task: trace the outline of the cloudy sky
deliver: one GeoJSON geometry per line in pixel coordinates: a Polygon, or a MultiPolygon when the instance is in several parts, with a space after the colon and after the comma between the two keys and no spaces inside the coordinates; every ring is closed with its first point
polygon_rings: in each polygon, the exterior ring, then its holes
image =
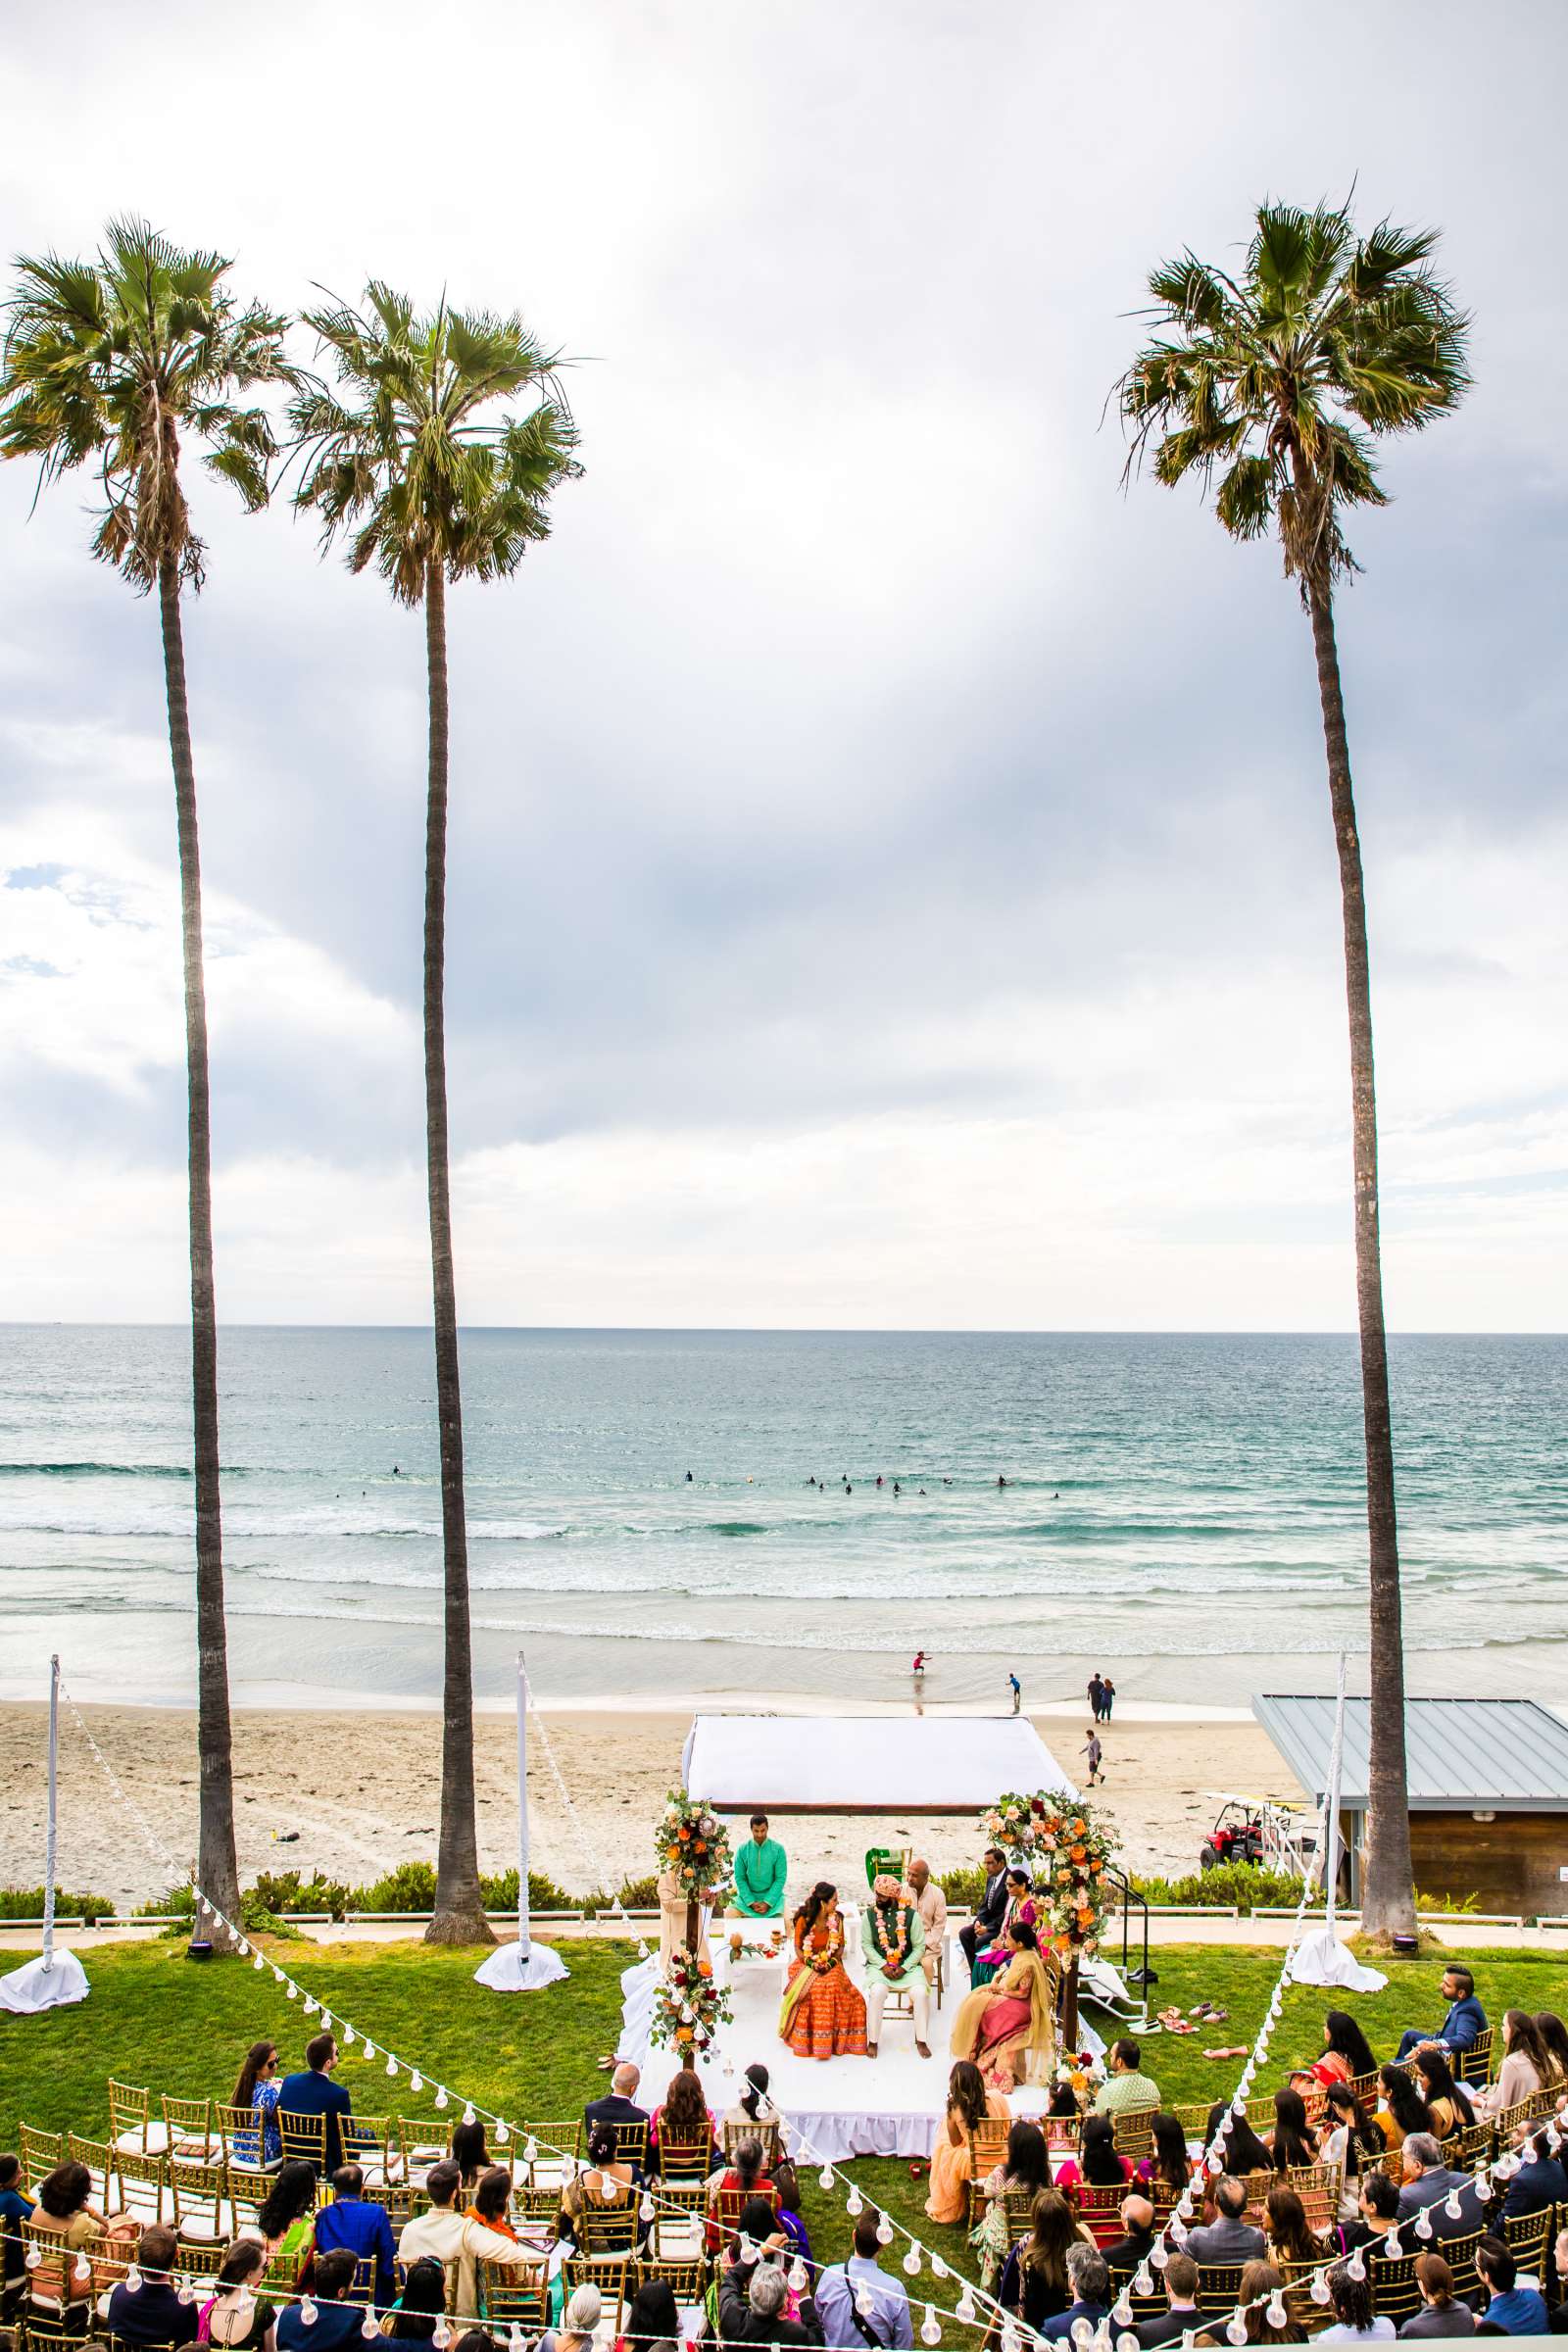
{"type": "MultiPolygon", "coordinates": [[[[481,1322],[1334,1328],[1351,1323],[1347,1062],[1338,896],[1308,631],[1271,550],[1235,551],[1193,497],[1118,486],[1120,440],[1102,403],[1134,341],[1143,273],[1184,243],[1222,260],[1265,193],[1442,223],[1447,272],[1475,314],[1476,391],[1460,416],[1387,457],[1394,507],[1357,529],[1365,568],[1340,617],[1373,927],[1390,1318],[1399,1328],[1568,1328],[1568,873],[1563,617],[1562,290],[1564,14],[1554,0],[1322,7],[1311,24],[1260,6],[1064,8],[1057,0],[669,0],[669,4],[274,6],[265,21],[168,0],[156,37],[119,6],[11,19],[0,246],[85,250],[118,209],[236,255],[238,286],[286,308],[380,274],[420,298],[513,307],[568,355],[586,470],[514,583],[454,593],[450,1023],[462,1308],[481,1322]]],[[[186,620],[208,896],[221,1310],[231,1319],[416,1321],[426,1314],[417,1013],[424,742],[421,629],[279,512],[245,521],[201,488],[210,586],[186,620]]],[[[0,1198],[7,1203],[2,1315],[173,1320],[183,1312],[182,1057],[173,834],[155,612],[88,560],[81,485],[44,498],[20,465],[0,475],[0,1198]]]]}

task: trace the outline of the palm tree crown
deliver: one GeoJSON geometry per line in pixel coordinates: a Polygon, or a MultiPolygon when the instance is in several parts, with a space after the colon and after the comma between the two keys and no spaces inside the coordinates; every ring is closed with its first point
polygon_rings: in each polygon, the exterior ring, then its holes
{"type": "Polygon", "coordinates": [[[514,572],[530,543],[549,536],[548,497],[559,482],[577,476],[576,430],[557,384],[554,357],[543,353],[518,318],[458,313],[442,303],[432,318],[417,318],[408,298],[374,282],[367,290],[368,318],[341,305],[305,315],[337,367],[338,393],[308,384],[292,404],[291,422],[308,458],[295,505],[320,515],[324,541],[348,530],[350,567],[358,573],[374,564],[398,600],[419,604],[432,562],[450,577],[497,578],[514,572]],[[530,391],[544,394],[526,415],[481,423],[476,413],[493,401],[530,391]]]}
{"type": "Polygon", "coordinates": [[[1238,277],[1200,262],[1191,252],[1155,270],[1148,283],[1158,307],[1155,332],[1117,385],[1121,411],[1131,433],[1130,473],[1153,444],[1152,471],[1168,487],[1194,471],[1214,494],[1216,516],[1232,535],[1246,541],[1278,527],[1288,575],[1299,578],[1304,598],[1355,566],[1342,519],[1346,508],[1388,503],[1377,477],[1372,444],[1381,433],[1423,426],[1457,404],[1470,383],[1464,350],[1469,321],[1429,268],[1438,233],[1382,225],[1357,238],[1346,209],[1262,206],[1238,277]]]}
{"type": "Polygon", "coordinates": [[[235,398],[260,384],[284,378],[283,319],[255,304],[239,308],[223,283],[232,263],[215,252],[182,252],[141,220],[113,221],[96,261],[72,262],[51,256],[19,259],[0,382],[0,456],[37,456],[43,482],[97,459],[103,499],[92,550],[145,592],[158,581],[161,564],[172,561],[177,579],[201,587],[204,546],[194,532],[179,476],[179,433],[186,428],[206,445],[204,463],[233,485],[251,511],[265,505],[275,443],[265,411],[235,398]]]}

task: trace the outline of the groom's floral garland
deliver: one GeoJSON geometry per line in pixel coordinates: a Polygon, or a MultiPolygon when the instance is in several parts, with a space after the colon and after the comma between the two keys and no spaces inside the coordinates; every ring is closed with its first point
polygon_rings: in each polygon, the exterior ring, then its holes
{"type": "Polygon", "coordinates": [[[672,1872],[687,1902],[707,1903],[730,1880],[733,1864],[728,1836],[717,1816],[700,1799],[693,1799],[685,1790],[671,1790],[655,1835],[656,1852],[662,1871],[672,1872]]]}
{"type": "Polygon", "coordinates": [[[650,2029],[650,2041],[694,2055],[710,2046],[718,2026],[732,2022],[732,2010],[728,1988],[715,1984],[710,1964],[700,1959],[695,1961],[685,1946],[677,1947],[672,1954],[664,1977],[656,1993],[650,2029]]]}
{"type": "Polygon", "coordinates": [[[1059,1790],[1032,1794],[1005,1793],[981,1817],[980,1830],[1007,1854],[1028,1865],[1037,1883],[1037,1897],[1043,1901],[1053,1938],[1061,1947],[1092,1947],[1098,1940],[1109,1897],[1106,1874],[1117,1850],[1113,1834],[1080,1803],[1064,1804],[1059,1790]]]}

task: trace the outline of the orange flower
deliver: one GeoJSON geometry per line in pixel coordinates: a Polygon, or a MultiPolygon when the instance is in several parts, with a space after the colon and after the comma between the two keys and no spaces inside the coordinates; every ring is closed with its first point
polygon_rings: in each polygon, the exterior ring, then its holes
{"type": "Polygon", "coordinates": [[[1069,1826],[1071,1836],[1076,1838],[1080,1838],[1086,1835],[1086,1823],[1081,1819],[1074,1819],[1069,1826]]]}
{"type": "Polygon", "coordinates": [[[1084,1862],[1087,1857],[1085,1848],[1081,1845],[1074,1845],[1070,1850],[1070,1860],[1075,1864],[1084,1862]]]}
{"type": "Polygon", "coordinates": [[[684,1842],[688,1841],[691,1837],[691,1833],[689,1829],[683,1826],[679,1829],[678,1834],[679,1841],[684,1842]]]}
{"type": "Polygon", "coordinates": [[[698,1973],[701,1978],[711,1978],[712,1974],[711,1962],[699,1960],[698,1973]]]}

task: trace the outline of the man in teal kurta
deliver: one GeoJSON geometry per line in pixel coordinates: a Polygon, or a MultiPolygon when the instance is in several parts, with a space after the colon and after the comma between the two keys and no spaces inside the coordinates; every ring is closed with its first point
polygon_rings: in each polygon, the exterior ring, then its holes
{"type": "Polygon", "coordinates": [[[749,1838],[736,1849],[734,1863],[735,1894],[729,1916],[761,1919],[781,1917],[784,1907],[788,1858],[782,1845],[769,1837],[767,1817],[760,1812],[751,1818],[749,1838]]]}
{"type": "Polygon", "coordinates": [[[917,2054],[929,2058],[929,1988],[923,1968],[924,1929],[918,1910],[904,1897],[898,1878],[879,1874],[872,1886],[873,1899],[861,1916],[861,1941],[866,1964],[867,2055],[873,2059],[877,2053],[886,2002],[890,1993],[909,1994],[913,2012],[917,2054]]]}

